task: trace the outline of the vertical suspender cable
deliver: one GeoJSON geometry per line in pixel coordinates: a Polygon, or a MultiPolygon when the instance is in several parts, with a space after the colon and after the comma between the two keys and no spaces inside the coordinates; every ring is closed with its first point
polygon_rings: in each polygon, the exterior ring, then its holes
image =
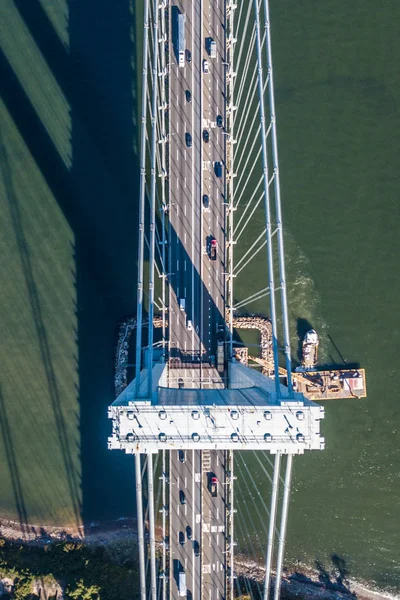
{"type": "MultiPolygon", "coordinates": [[[[228,259],[229,268],[228,275],[229,322],[229,330],[230,334],[229,341],[229,358],[232,359],[233,355],[233,312],[234,308],[233,287],[233,276],[234,260],[233,253],[234,249],[233,230],[233,224],[234,168],[234,108],[233,101],[234,77],[229,77],[227,100],[228,102],[229,130],[230,139],[228,139],[226,146],[228,149],[228,162],[231,176],[228,182],[228,199],[229,203],[228,226],[229,237],[228,242],[228,248],[229,252],[228,259]]],[[[234,0],[228,6],[229,10],[228,31],[229,35],[227,57],[228,67],[233,74],[234,70],[234,0]]]]}
{"type": "Polygon", "coordinates": [[[280,525],[279,540],[276,573],[274,600],[279,600],[280,594],[282,572],[282,568],[285,545],[287,522],[289,498],[290,493],[292,470],[293,455],[288,453],[287,459],[282,506],[281,523],[280,525]]]}
{"type": "Polygon", "coordinates": [[[278,251],[280,282],[284,340],[284,347],[289,395],[293,394],[291,371],[291,356],[288,312],[285,268],[282,217],[281,207],[280,186],[279,165],[278,154],[274,88],[271,41],[270,27],[269,4],[269,0],[264,0],[265,26],[267,37],[266,49],[269,79],[269,98],[271,121],[272,156],[274,169],[274,188],[276,212],[277,231],[278,243],[278,251]]]}
{"type": "Polygon", "coordinates": [[[136,378],[136,397],[140,396],[140,381],[141,365],[142,343],[143,296],[144,245],[145,231],[145,203],[146,181],[146,132],[147,110],[147,74],[148,56],[149,0],[144,0],[144,27],[143,50],[142,94],[141,107],[141,128],[140,151],[140,179],[139,202],[139,230],[138,253],[138,278],[137,301],[136,360],[135,376],[136,378]]]}
{"type": "Polygon", "coordinates": [[[148,510],[149,518],[150,557],[151,588],[151,594],[152,600],[157,600],[156,577],[156,564],[155,541],[155,526],[154,503],[154,487],[153,464],[153,454],[148,454],[148,494],[149,512],[148,510]]]}
{"type": "Polygon", "coordinates": [[[276,391],[279,398],[280,390],[280,386],[278,372],[279,365],[278,358],[277,329],[275,299],[274,266],[273,262],[272,241],[270,206],[269,182],[268,171],[268,162],[266,140],[265,115],[263,90],[264,88],[261,48],[260,25],[258,0],[254,0],[255,23],[256,29],[256,43],[258,67],[258,86],[260,106],[261,136],[263,169],[265,213],[267,250],[268,272],[270,295],[270,314],[272,330],[272,342],[274,362],[275,378],[275,383],[276,391]]]}
{"type": "Polygon", "coordinates": [[[154,0],[153,7],[153,58],[152,99],[151,115],[152,119],[151,154],[151,174],[150,197],[150,232],[149,255],[149,314],[148,337],[147,374],[148,378],[147,397],[151,399],[153,378],[152,375],[154,326],[153,328],[154,306],[154,278],[155,246],[155,227],[156,229],[155,216],[156,168],[157,118],[158,82],[158,69],[157,65],[158,57],[158,0],[154,0]]]}
{"type": "Polygon", "coordinates": [[[279,450],[275,456],[273,479],[272,484],[271,503],[269,525],[268,534],[265,578],[264,593],[264,600],[268,600],[270,587],[270,577],[274,543],[275,524],[276,520],[277,502],[279,485],[280,465],[281,453],[279,450]]]}
{"type": "Polygon", "coordinates": [[[146,588],[145,565],[144,540],[143,510],[142,491],[141,453],[135,453],[135,466],[136,488],[137,519],[138,540],[139,550],[140,587],[140,594],[141,600],[146,600],[146,588]]]}
{"type": "Polygon", "coordinates": [[[230,585],[230,590],[231,600],[234,600],[234,513],[234,453],[231,449],[229,452],[230,458],[230,499],[230,576],[231,580],[230,585]]]}
{"type": "Polygon", "coordinates": [[[163,448],[162,453],[162,533],[163,537],[162,544],[162,565],[163,577],[162,596],[163,600],[166,600],[166,535],[166,512],[167,508],[166,503],[166,466],[165,451],[163,448]]]}

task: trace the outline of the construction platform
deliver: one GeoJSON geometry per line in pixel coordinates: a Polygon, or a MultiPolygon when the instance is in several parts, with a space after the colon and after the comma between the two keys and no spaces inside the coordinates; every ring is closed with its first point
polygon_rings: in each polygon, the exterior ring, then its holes
{"type": "Polygon", "coordinates": [[[366,378],[364,369],[346,369],[344,370],[323,370],[319,371],[315,370],[311,371],[297,372],[293,373],[293,386],[295,390],[302,393],[310,400],[325,400],[354,398],[358,399],[366,397],[366,378]]]}

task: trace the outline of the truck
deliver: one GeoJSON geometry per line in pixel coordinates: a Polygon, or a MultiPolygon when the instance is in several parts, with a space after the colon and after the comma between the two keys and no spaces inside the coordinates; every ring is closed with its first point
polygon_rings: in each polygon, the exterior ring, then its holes
{"type": "Polygon", "coordinates": [[[178,63],[179,67],[185,67],[185,20],[186,18],[184,13],[178,13],[177,33],[178,33],[177,37],[177,41],[178,63]]]}
{"type": "Polygon", "coordinates": [[[209,54],[210,58],[216,58],[217,52],[217,46],[215,41],[211,38],[209,38],[208,49],[209,54]]]}
{"type": "Polygon", "coordinates": [[[212,497],[217,497],[218,489],[218,482],[217,478],[214,473],[209,473],[209,490],[211,494],[212,497]]]}
{"type": "Polygon", "coordinates": [[[179,574],[179,596],[183,596],[182,597],[187,595],[186,578],[186,573],[183,571],[182,570],[179,574]]]}

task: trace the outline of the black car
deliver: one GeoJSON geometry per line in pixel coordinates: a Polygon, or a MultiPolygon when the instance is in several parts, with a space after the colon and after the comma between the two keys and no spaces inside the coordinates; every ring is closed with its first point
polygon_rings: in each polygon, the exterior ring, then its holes
{"type": "Polygon", "coordinates": [[[185,452],[183,450],[179,450],[178,453],[179,457],[179,461],[182,463],[185,463],[185,452]]]}
{"type": "Polygon", "coordinates": [[[221,178],[222,176],[222,164],[219,162],[215,162],[214,166],[214,170],[217,177],[221,178]]]}
{"type": "Polygon", "coordinates": [[[195,556],[198,557],[200,554],[200,548],[199,543],[198,541],[194,541],[193,544],[193,548],[195,556]]]}
{"type": "Polygon", "coordinates": [[[179,533],[179,542],[181,546],[184,546],[185,542],[185,537],[183,532],[181,530],[179,533]]]}
{"type": "Polygon", "coordinates": [[[190,90],[186,90],[185,93],[186,101],[189,103],[191,103],[191,94],[190,90]]]}
{"type": "Polygon", "coordinates": [[[190,148],[192,147],[192,137],[190,133],[186,132],[185,137],[187,147],[190,148]]]}
{"type": "Polygon", "coordinates": [[[205,210],[206,208],[206,211],[209,207],[209,196],[207,195],[203,195],[203,206],[205,210]]]}
{"type": "Polygon", "coordinates": [[[187,48],[186,51],[186,59],[188,63],[191,63],[192,58],[191,53],[187,48]]]}
{"type": "Polygon", "coordinates": [[[180,490],[179,497],[180,495],[180,501],[182,505],[185,505],[186,503],[186,497],[184,492],[182,491],[184,490],[180,490]]]}
{"type": "Polygon", "coordinates": [[[190,526],[188,525],[186,528],[186,532],[188,540],[191,540],[192,538],[192,530],[190,526]]]}
{"type": "Polygon", "coordinates": [[[221,115],[218,115],[216,118],[216,122],[217,126],[222,128],[223,126],[223,120],[221,115]]]}
{"type": "Polygon", "coordinates": [[[206,143],[210,142],[209,141],[209,131],[205,129],[203,131],[203,141],[206,143]]]}

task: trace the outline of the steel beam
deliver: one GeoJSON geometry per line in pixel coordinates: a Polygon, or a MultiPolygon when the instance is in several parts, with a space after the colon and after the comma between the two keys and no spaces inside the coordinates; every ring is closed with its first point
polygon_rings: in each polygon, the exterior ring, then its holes
{"type": "Polygon", "coordinates": [[[139,217],[138,266],[137,307],[136,357],[136,366],[135,370],[136,384],[136,396],[139,397],[140,391],[141,356],[142,352],[142,330],[143,308],[144,256],[145,224],[145,204],[146,182],[146,137],[147,115],[147,76],[148,56],[149,0],[144,0],[144,27],[143,50],[142,92],[141,105],[141,125],[140,148],[140,178],[139,201],[139,217]]]}
{"type": "Polygon", "coordinates": [[[278,154],[276,120],[274,90],[274,84],[272,58],[269,7],[269,0],[264,0],[265,25],[267,41],[266,48],[269,82],[269,100],[271,119],[271,123],[272,157],[274,169],[274,189],[277,227],[278,249],[278,256],[280,280],[282,315],[284,339],[284,347],[288,386],[289,395],[293,395],[291,371],[291,356],[288,312],[284,252],[283,232],[280,187],[279,162],[278,154]]]}
{"type": "Polygon", "coordinates": [[[150,562],[151,584],[151,596],[152,600],[157,600],[156,571],[155,535],[155,526],[154,503],[154,485],[153,462],[153,455],[149,453],[147,467],[148,483],[148,507],[150,550],[150,562]]]}
{"type": "Polygon", "coordinates": [[[281,523],[280,525],[279,540],[276,573],[274,600],[279,600],[280,596],[282,569],[285,545],[288,511],[290,490],[291,484],[293,455],[288,453],[287,459],[282,506],[281,523]]]}
{"type": "Polygon", "coordinates": [[[267,545],[264,592],[264,600],[268,600],[269,596],[271,567],[273,554],[274,542],[275,527],[277,507],[277,502],[279,485],[279,481],[281,458],[281,453],[279,450],[275,456],[273,477],[271,499],[271,503],[268,534],[267,545]]]}
{"type": "Polygon", "coordinates": [[[138,540],[139,552],[140,589],[140,594],[141,600],[146,600],[146,588],[145,565],[144,536],[143,513],[142,488],[141,456],[138,452],[135,456],[135,466],[136,488],[137,519],[138,540]]]}
{"type": "Polygon", "coordinates": [[[260,24],[258,0],[254,0],[257,57],[258,69],[258,88],[260,107],[261,137],[264,189],[264,202],[266,229],[267,252],[268,272],[270,295],[270,313],[272,332],[272,342],[274,362],[276,392],[280,398],[280,384],[278,375],[279,366],[278,355],[277,326],[275,298],[274,265],[272,247],[272,239],[270,205],[267,147],[266,142],[265,112],[263,91],[264,87],[261,47],[260,24]]]}

